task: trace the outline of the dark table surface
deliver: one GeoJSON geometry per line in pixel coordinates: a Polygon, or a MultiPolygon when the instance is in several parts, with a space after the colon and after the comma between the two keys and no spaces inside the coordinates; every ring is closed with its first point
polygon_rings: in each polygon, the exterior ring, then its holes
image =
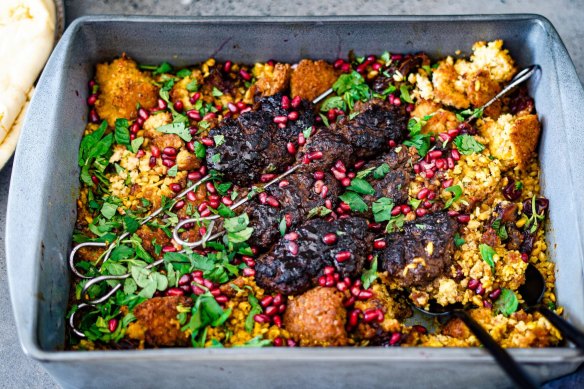
{"type": "MultiPolygon", "coordinates": [[[[310,1],[300,0],[277,1],[265,0],[244,1],[222,0],[65,0],[66,18],[68,23],[80,16],[90,14],[174,15],[179,16],[196,16],[227,15],[232,16],[299,15],[369,15],[394,14],[399,15],[446,14],[537,13],[549,18],[559,32],[575,64],[580,80],[584,80],[584,1],[580,0],[501,0],[497,1],[467,0],[463,2],[434,0],[430,1],[414,0],[405,1],[361,0],[310,1]]],[[[54,381],[38,363],[29,359],[23,354],[18,341],[9,298],[6,271],[4,236],[6,209],[12,162],[10,160],[0,173],[0,387],[13,388],[37,388],[58,387],[54,381]]],[[[584,387],[584,370],[582,366],[575,374],[546,383],[545,388],[584,387]]]]}

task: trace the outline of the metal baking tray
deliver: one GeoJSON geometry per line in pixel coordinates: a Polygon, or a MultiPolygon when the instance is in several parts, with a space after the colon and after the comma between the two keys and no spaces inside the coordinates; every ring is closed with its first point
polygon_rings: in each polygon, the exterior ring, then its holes
{"type": "MultiPolygon", "coordinates": [[[[584,92],[568,54],[554,27],[545,18],[535,15],[478,16],[415,16],[236,18],[84,17],[70,24],[46,66],[27,115],[14,164],[8,204],[6,245],[10,290],[20,341],[25,353],[42,363],[63,387],[158,387],[165,384],[196,386],[269,388],[276,387],[423,387],[452,386],[503,387],[511,384],[487,352],[479,348],[445,349],[415,348],[178,349],[78,352],[63,352],[66,324],[64,320],[69,292],[70,277],[66,262],[76,211],[75,201],[79,190],[77,151],[86,121],[87,84],[97,63],[114,58],[124,52],[142,63],[158,63],[167,59],[179,67],[212,57],[250,63],[274,58],[292,62],[305,57],[333,60],[352,49],[361,54],[367,53],[424,51],[435,57],[454,53],[458,48],[467,53],[474,41],[502,38],[521,67],[537,62],[544,70],[532,91],[544,129],[539,149],[544,193],[551,201],[549,244],[551,257],[557,264],[557,295],[568,319],[584,330],[583,213],[581,195],[584,191],[584,139],[581,135],[581,125],[584,121],[584,92]]],[[[510,350],[513,356],[542,381],[570,373],[584,361],[584,356],[572,347],[510,350]]]]}

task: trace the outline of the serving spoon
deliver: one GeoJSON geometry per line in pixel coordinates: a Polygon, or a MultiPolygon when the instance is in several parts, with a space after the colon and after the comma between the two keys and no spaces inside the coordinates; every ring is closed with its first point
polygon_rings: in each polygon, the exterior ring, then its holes
{"type": "Polygon", "coordinates": [[[423,309],[412,304],[414,308],[424,314],[436,317],[456,317],[462,320],[465,324],[492,356],[499,365],[514,382],[518,387],[525,388],[538,388],[539,386],[535,380],[516,362],[504,348],[499,345],[487,331],[464,310],[464,306],[460,303],[453,304],[446,306],[442,306],[431,300],[429,310],[423,309]]]}
{"type": "Polygon", "coordinates": [[[542,274],[534,265],[530,263],[525,272],[525,282],[518,290],[525,302],[526,310],[536,310],[541,314],[567,338],[575,344],[579,349],[584,350],[584,333],[540,303],[546,289],[545,284],[545,280],[542,274]]]}

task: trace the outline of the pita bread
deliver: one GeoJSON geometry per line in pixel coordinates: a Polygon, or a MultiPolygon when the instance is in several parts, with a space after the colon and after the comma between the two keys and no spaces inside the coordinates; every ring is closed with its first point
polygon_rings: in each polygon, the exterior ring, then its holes
{"type": "Polygon", "coordinates": [[[43,67],[52,49],[54,41],[56,20],[54,3],[50,0],[0,0],[0,59],[0,111],[0,143],[7,136],[21,111],[23,106],[27,99],[27,95],[43,67]]]}
{"type": "Polygon", "coordinates": [[[34,86],[29,92],[27,99],[19,114],[13,124],[11,129],[8,134],[0,145],[0,168],[4,166],[6,162],[10,159],[13,154],[17,144],[24,119],[29,103],[31,97],[34,91],[34,86]]]}

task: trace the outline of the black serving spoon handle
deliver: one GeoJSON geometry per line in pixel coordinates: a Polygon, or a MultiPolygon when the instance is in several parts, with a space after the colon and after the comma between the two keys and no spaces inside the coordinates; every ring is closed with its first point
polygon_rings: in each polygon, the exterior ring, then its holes
{"type": "Polygon", "coordinates": [[[536,309],[555,327],[567,338],[575,344],[579,349],[584,350],[584,333],[575,327],[567,321],[556,314],[547,308],[540,305],[533,308],[536,309]]]}
{"type": "Polygon", "coordinates": [[[539,388],[539,386],[534,380],[509,354],[504,348],[499,345],[483,327],[479,324],[464,310],[455,310],[451,313],[462,320],[481,343],[490,353],[501,367],[515,383],[518,387],[525,388],[539,388]]]}

